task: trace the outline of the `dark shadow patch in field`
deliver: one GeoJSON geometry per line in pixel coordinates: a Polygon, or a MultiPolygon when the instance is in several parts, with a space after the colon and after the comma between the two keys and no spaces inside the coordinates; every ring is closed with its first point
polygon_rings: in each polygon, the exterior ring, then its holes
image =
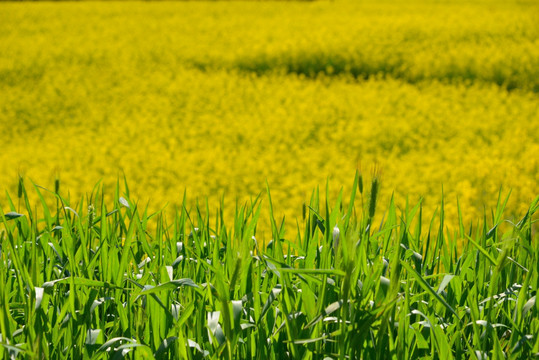
{"type": "Polygon", "coordinates": [[[392,57],[388,57],[375,61],[371,59],[359,60],[351,60],[343,56],[335,56],[322,53],[311,53],[298,56],[287,54],[280,54],[269,56],[261,55],[239,59],[227,64],[220,64],[216,61],[196,62],[191,63],[197,68],[206,71],[213,69],[224,68],[261,75],[274,73],[299,75],[309,79],[315,79],[321,76],[327,77],[350,76],[359,80],[364,80],[372,78],[394,78],[412,84],[433,80],[451,84],[460,84],[471,85],[475,83],[486,84],[493,84],[505,90],[510,91],[518,90],[539,93],[539,78],[530,74],[520,73],[518,69],[508,69],[503,63],[482,73],[473,68],[473,64],[449,66],[437,72],[430,71],[430,74],[410,68],[410,62],[396,54],[392,57]]]}
{"type": "Polygon", "coordinates": [[[0,69],[0,87],[12,87],[19,86],[23,84],[33,85],[38,83],[44,78],[46,71],[45,66],[40,66],[36,64],[25,66],[18,66],[14,68],[6,68],[0,69]]]}

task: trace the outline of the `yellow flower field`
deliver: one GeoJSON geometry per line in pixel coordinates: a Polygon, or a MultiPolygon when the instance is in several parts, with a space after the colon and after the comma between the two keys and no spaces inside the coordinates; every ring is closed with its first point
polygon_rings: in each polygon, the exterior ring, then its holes
{"type": "Polygon", "coordinates": [[[155,209],[180,203],[185,189],[191,202],[207,198],[215,205],[224,195],[227,215],[233,213],[236,200],[244,202],[271,186],[274,207],[292,223],[316,186],[324,187],[329,178],[333,197],[342,185],[348,190],[360,161],[367,180],[374,163],[382,169],[381,203],[385,203],[393,192],[401,207],[408,197],[413,202],[424,196],[426,212],[432,213],[440,203],[443,185],[448,219],[457,219],[457,195],[466,221],[481,219],[484,209],[494,206],[500,189],[512,190],[508,213],[524,213],[539,188],[539,27],[536,21],[539,7],[535,2],[413,3],[359,3],[337,2],[230,3],[110,2],[0,4],[0,188],[15,194],[19,175],[51,189],[57,174],[74,200],[90,191],[99,180],[111,193],[119,177],[127,176],[133,198],[155,209]]]}

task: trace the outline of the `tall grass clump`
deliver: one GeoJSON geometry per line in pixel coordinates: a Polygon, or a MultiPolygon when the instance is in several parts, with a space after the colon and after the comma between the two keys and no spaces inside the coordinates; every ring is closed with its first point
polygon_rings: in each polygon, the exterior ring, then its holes
{"type": "Polygon", "coordinates": [[[372,179],[368,208],[363,208],[363,177],[357,174],[348,200],[341,192],[334,202],[315,189],[294,232],[276,219],[270,195],[268,200],[273,239],[257,238],[257,225],[265,208],[261,196],[236,208],[233,222],[226,222],[222,211],[203,204],[188,210],[186,201],[172,213],[151,213],[131,198],[127,185],[116,185],[113,202],[107,204],[102,186],[96,186],[86,198],[76,202],[61,193],[58,180],[53,191],[19,180],[18,207],[7,193],[8,208],[0,209],[0,358],[89,359],[121,358],[252,359],[416,359],[520,359],[538,356],[539,308],[537,303],[539,242],[534,232],[539,196],[518,221],[502,220],[506,198],[500,196],[497,207],[476,226],[465,227],[462,221],[451,232],[444,223],[444,203],[432,219],[425,219],[421,202],[398,210],[393,200],[385,207],[377,204],[385,219],[377,226],[371,226],[379,177],[372,179]],[[36,192],[39,203],[30,203],[27,191],[36,192]]]}

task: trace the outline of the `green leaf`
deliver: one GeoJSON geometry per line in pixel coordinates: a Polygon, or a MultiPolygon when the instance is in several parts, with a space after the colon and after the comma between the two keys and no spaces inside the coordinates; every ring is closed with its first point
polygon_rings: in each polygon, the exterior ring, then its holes
{"type": "Polygon", "coordinates": [[[455,275],[450,274],[446,274],[442,280],[442,281],[439,286],[437,292],[437,294],[440,294],[447,286],[454,277],[455,275]]]}
{"type": "Polygon", "coordinates": [[[240,319],[243,307],[243,303],[242,300],[234,300],[230,302],[232,303],[232,305],[234,322],[237,323],[240,319]]]}
{"type": "Polygon", "coordinates": [[[97,351],[98,353],[101,352],[107,351],[108,349],[112,347],[112,345],[122,341],[125,341],[131,343],[137,343],[133,339],[125,337],[117,337],[113,338],[104,343],[97,351]]]}
{"type": "Polygon", "coordinates": [[[265,303],[259,318],[257,322],[258,324],[262,320],[269,309],[271,305],[276,299],[282,289],[281,288],[279,284],[278,286],[274,287],[269,294],[267,299],[265,303]]]}
{"type": "Polygon", "coordinates": [[[131,207],[129,203],[124,197],[120,197],[119,199],[119,203],[127,208],[131,209],[131,207]]]}
{"type": "Polygon", "coordinates": [[[496,259],[493,258],[483,247],[473,240],[470,236],[466,235],[467,239],[486,257],[491,263],[492,265],[496,265],[497,263],[496,259]]]}
{"type": "Polygon", "coordinates": [[[95,345],[98,340],[99,336],[101,333],[101,329],[88,329],[86,338],[85,343],[87,345],[95,345]]]}
{"type": "Polygon", "coordinates": [[[219,323],[220,313],[220,311],[215,311],[213,312],[208,312],[207,315],[207,323],[208,329],[218,342],[219,345],[222,345],[226,340],[224,333],[219,323]]]}
{"type": "Polygon", "coordinates": [[[408,273],[414,277],[418,282],[421,287],[428,292],[437,300],[441,303],[452,313],[456,316],[460,322],[460,319],[456,312],[438,293],[423,279],[421,275],[416,272],[411,266],[411,265],[404,261],[401,261],[401,263],[408,273]]]}
{"type": "Polygon", "coordinates": [[[524,317],[530,309],[531,309],[535,306],[536,300],[536,296],[534,296],[528,300],[523,307],[522,313],[522,317],[524,317]]]}
{"type": "Polygon", "coordinates": [[[315,325],[327,316],[341,308],[343,302],[344,301],[341,300],[334,302],[327,306],[321,314],[317,317],[307,324],[306,323],[305,328],[309,328],[315,325]]]}
{"type": "Polygon", "coordinates": [[[162,291],[172,291],[184,286],[192,287],[197,289],[201,287],[194,283],[192,279],[185,278],[183,279],[172,280],[156,286],[147,286],[138,294],[137,299],[141,296],[146,295],[153,294],[162,291]]]}
{"type": "Polygon", "coordinates": [[[8,220],[16,219],[17,218],[25,216],[16,212],[9,212],[5,214],[4,213],[4,217],[8,220]]]}
{"type": "Polygon", "coordinates": [[[319,337],[309,339],[295,340],[293,342],[300,345],[303,344],[308,344],[313,343],[327,339],[328,335],[324,335],[319,337]]]}
{"type": "Polygon", "coordinates": [[[35,287],[35,293],[36,299],[35,308],[36,310],[40,308],[43,299],[44,293],[44,288],[42,287],[35,287]]]}
{"type": "Polygon", "coordinates": [[[165,339],[163,341],[154,355],[155,358],[159,358],[159,357],[164,355],[164,354],[167,350],[178,338],[177,336],[173,336],[165,339]]]}
{"type": "Polygon", "coordinates": [[[20,353],[24,353],[27,351],[17,346],[7,344],[0,342],[0,348],[2,347],[8,350],[12,356],[9,358],[13,359],[17,358],[18,354],[20,353]]]}

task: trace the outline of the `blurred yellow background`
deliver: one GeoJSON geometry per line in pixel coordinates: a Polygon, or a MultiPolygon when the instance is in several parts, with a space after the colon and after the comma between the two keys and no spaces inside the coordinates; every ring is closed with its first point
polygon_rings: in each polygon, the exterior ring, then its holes
{"type": "Polygon", "coordinates": [[[208,198],[213,207],[224,194],[227,214],[231,216],[235,206],[263,192],[268,181],[278,216],[286,215],[289,225],[301,216],[302,203],[308,202],[312,190],[329,182],[334,196],[342,187],[347,195],[360,161],[367,180],[375,163],[383,170],[380,204],[382,211],[393,192],[399,205],[424,197],[425,211],[430,214],[439,205],[443,186],[449,223],[457,218],[457,195],[466,221],[476,221],[495,204],[500,188],[513,189],[507,215],[522,215],[538,192],[539,126],[539,4],[532,2],[463,2],[448,4],[433,2],[338,2],[278,3],[105,2],[0,4],[0,187],[16,197],[18,175],[52,189],[56,175],[60,177],[62,189],[76,199],[87,193],[100,179],[111,196],[118,177],[127,176],[132,198],[155,209],[180,204],[185,188],[191,203],[208,198]]]}

